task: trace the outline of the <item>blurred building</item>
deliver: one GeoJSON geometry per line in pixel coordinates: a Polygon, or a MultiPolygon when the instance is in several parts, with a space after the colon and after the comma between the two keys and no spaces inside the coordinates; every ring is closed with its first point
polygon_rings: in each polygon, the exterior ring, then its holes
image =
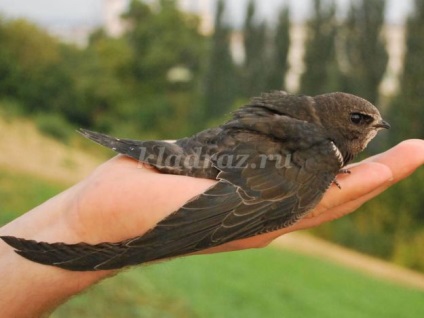
{"type": "Polygon", "coordinates": [[[386,40],[386,47],[389,55],[389,59],[385,75],[382,82],[380,86],[380,91],[383,95],[387,96],[391,96],[395,94],[399,88],[400,82],[400,76],[403,70],[404,58],[406,51],[406,29],[403,25],[397,24],[386,24],[383,30],[383,34],[386,40]]]}
{"type": "Polygon", "coordinates": [[[128,6],[128,0],[101,0],[101,6],[98,11],[99,13],[90,21],[71,21],[67,23],[53,23],[45,26],[45,27],[49,33],[59,38],[65,43],[76,44],[77,46],[84,47],[88,44],[88,40],[91,33],[98,27],[103,27],[107,34],[112,37],[120,37],[125,31],[126,27],[125,22],[121,19],[121,15],[124,13],[128,6]]]}
{"type": "Polygon", "coordinates": [[[126,30],[126,26],[124,22],[121,17],[123,13],[124,13],[128,6],[128,0],[103,0],[103,5],[102,9],[103,13],[103,26],[107,34],[112,37],[118,37],[122,35],[126,30]]]}
{"type": "Polygon", "coordinates": [[[297,92],[299,88],[301,75],[305,70],[305,66],[303,61],[305,50],[305,43],[307,35],[307,31],[305,25],[302,23],[293,23],[290,28],[290,46],[288,54],[288,65],[289,67],[285,78],[286,88],[289,92],[297,92]]]}
{"type": "Polygon", "coordinates": [[[182,10],[196,14],[200,17],[201,21],[200,31],[204,34],[208,34],[212,33],[213,29],[214,12],[214,8],[215,2],[212,0],[178,0],[178,4],[181,9],[182,10]]]}
{"type": "MultiPolygon", "coordinates": [[[[124,12],[128,8],[129,2],[128,0],[103,0],[102,7],[102,15],[103,25],[108,35],[114,37],[118,37],[124,33],[127,27],[121,17],[124,12]]],[[[199,16],[201,21],[200,30],[203,34],[210,34],[213,30],[213,18],[214,4],[213,0],[178,0],[178,5],[181,10],[195,14],[199,16]]],[[[155,0],[145,1],[154,5],[155,0]]]]}
{"type": "Polygon", "coordinates": [[[48,32],[52,35],[58,38],[63,42],[70,44],[74,44],[80,47],[85,47],[88,43],[89,36],[96,27],[96,24],[81,23],[79,24],[55,24],[49,25],[45,27],[48,32]]]}

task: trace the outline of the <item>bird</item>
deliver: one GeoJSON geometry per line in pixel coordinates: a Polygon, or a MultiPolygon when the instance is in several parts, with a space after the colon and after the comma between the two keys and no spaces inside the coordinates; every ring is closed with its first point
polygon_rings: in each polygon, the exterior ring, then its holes
{"type": "Polygon", "coordinates": [[[83,242],[75,244],[39,242],[12,236],[1,236],[2,240],[14,248],[16,253],[31,261],[73,271],[113,270],[148,262],[172,258],[221,245],[228,242],[278,230],[292,225],[310,212],[319,202],[332,184],[339,186],[336,178],[339,173],[349,172],[345,167],[376,135],[379,130],[391,128],[374,105],[361,97],[341,92],[330,93],[313,96],[289,94],[283,91],[271,91],[252,98],[248,103],[232,113],[231,118],[218,127],[207,129],[192,136],[172,141],[122,139],[83,129],[79,131],[85,137],[116,152],[152,166],[162,173],[212,179],[218,181],[203,193],[191,199],[144,234],[119,242],[105,242],[91,245],[83,242]]]}

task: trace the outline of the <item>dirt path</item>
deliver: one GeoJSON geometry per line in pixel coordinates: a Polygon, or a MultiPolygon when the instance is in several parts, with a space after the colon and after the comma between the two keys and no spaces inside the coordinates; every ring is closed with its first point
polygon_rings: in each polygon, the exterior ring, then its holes
{"type": "MultiPolygon", "coordinates": [[[[93,156],[74,149],[69,146],[41,135],[30,121],[23,121],[10,123],[0,119],[0,168],[4,168],[28,173],[50,179],[58,180],[68,184],[76,182],[91,172],[102,160],[93,158],[93,156]]],[[[297,233],[292,233],[280,238],[274,242],[274,246],[324,258],[361,271],[373,276],[393,281],[424,290],[424,275],[336,245],[308,235],[297,233]]]]}
{"type": "Polygon", "coordinates": [[[424,274],[407,269],[396,265],[343,247],[309,235],[301,233],[290,233],[274,241],[273,246],[293,251],[307,254],[330,260],[350,268],[356,269],[369,275],[374,277],[383,279],[420,289],[424,291],[424,274]]]}

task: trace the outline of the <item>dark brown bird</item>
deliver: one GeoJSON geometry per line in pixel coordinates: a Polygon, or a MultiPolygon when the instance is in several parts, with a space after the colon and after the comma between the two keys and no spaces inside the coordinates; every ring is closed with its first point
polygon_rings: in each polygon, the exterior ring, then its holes
{"type": "Polygon", "coordinates": [[[115,138],[99,133],[81,130],[84,136],[118,152],[151,165],[163,173],[215,179],[219,182],[158,223],[155,227],[143,235],[120,242],[91,245],[84,243],[74,244],[38,242],[9,236],[0,237],[15,249],[17,253],[32,261],[76,271],[88,271],[113,269],[186,254],[223,244],[230,241],[250,237],[292,225],[315,207],[340,171],[356,155],[364,149],[380,128],[389,128],[389,124],[383,120],[377,108],[364,99],[345,93],[332,93],[313,97],[292,95],[278,91],[264,94],[233,113],[232,119],[221,126],[203,131],[191,137],[172,142],[158,141],[141,141],[115,138]]]}

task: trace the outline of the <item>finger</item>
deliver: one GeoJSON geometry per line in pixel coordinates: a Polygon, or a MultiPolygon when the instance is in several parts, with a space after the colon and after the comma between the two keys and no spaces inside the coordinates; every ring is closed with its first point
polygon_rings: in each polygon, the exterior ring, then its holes
{"type": "Polygon", "coordinates": [[[354,200],[346,203],[334,208],[330,211],[333,214],[341,216],[355,210],[369,200],[383,192],[392,184],[401,180],[408,176],[424,163],[424,141],[420,140],[409,140],[399,144],[395,147],[380,155],[374,156],[371,162],[374,162],[384,164],[392,170],[393,179],[388,183],[386,183],[369,193],[354,200]]]}
{"type": "MultiPolygon", "coordinates": [[[[323,210],[321,203],[318,207],[311,215],[314,219],[304,219],[297,225],[296,229],[312,227],[322,223],[336,219],[349,213],[354,211],[367,201],[376,196],[385,190],[392,184],[405,178],[409,175],[424,163],[424,141],[420,140],[410,140],[403,142],[383,153],[367,159],[352,167],[352,171],[358,167],[362,167],[366,164],[373,163],[383,165],[390,169],[392,176],[387,182],[377,187],[371,191],[367,188],[357,188],[361,191],[352,191],[348,190],[350,198],[344,198],[340,195],[341,202],[334,201],[332,196],[326,196],[323,201],[323,210]],[[325,201],[329,197],[330,205],[325,201]],[[325,211],[326,207],[329,210],[325,211]]],[[[369,183],[369,178],[373,178],[374,181],[378,181],[371,173],[366,183],[372,187],[373,185],[369,183]]],[[[354,181],[354,179],[348,178],[349,182],[354,181]]],[[[374,175],[379,172],[375,169],[374,175]]]]}
{"type": "Polygon", "coordinates": [[[393,176],[393,183],[397,182],[405,178],[414,172],[418,168],[424,164],[424,140],[415,139],[411,139],[400,143],[394,147],[385,152],[381,154],[368,159],[371,162],[377,162],[383,164],[387,166],[392,170],[393,176]]]}
{"type": "Polygon", "coordinates": [[[255,247],[260,247],[268,245],[274,239],[283,234],[296,230],[312,227],[327,221],[338,218],[357,209],[364,203],[384,191],[392,184],[406,177],[424,163],[424,140],[409,140],[401,143],[384,153],[372,157],[350,167],[352,173],[349,175],[342,175],[337,179],[342,186],[341,190],[335,187],[331,187],[326,194],[324,198],[315,211],[316,216],[312,218],[306,218],[297,223],[293,226],[277,231],[242,240],[231,242],[219,247],[214,248],[203,252],[220,252],[255,247]]]}
{"type": "Polygon", "coordinates": [[[292,227],[287,229],[292,231],[316,226],[322,223],[336,219],[356,210],[363,204],[384,191],[392,184],[401,180],[408,176],[424,163],[424,140],[409,140],[399,144],[391,149],[383,153],[367,159],[351,167],[352,175],[340,176],[339,181],[342,185],[342,191],[337,191],[336,186],[329,189],[321,203],[310,213],[309,217],[303,219],[292,227]]]}
{"type": "Polygon", "coordinates": [[[340,176],[340,184],[344,179],[348,182],[343,184],[342,190],[346,190],[345,195],[338,195],[335,187],[330,189],[318,208],[320,209],[321,205],[328,209],[332,209],[335,207],[341,207],[340,211],[345,211],[354,206],[358,207],[366,201],[384,191],[391,184],[399,181],[408,176],[420,166],[424,163],[424,141],[420,140],[409,140],[399,144],[391,149],[381,154],[365,160],[351,168],[352,175],[340,176]],[[379,185],[379,183],[385,178],[390,174],[392,176],[387,180],[390,182],[379,185]],[[384,167],[391,171],[387,174],[384,167]],[[371,171],[364,170],[371,167],[371,171]],[[374,166],[365,166],[370,164],[374,164],[374,166]]]}
{"type": "Polygon", "coordinates": [[[350,170],[352,174],[344,175],[340,175],[337,179],[341,187],[341,189],[334,186],[327,191],[323,199],[314,211],[319,212],[319,213],[333,208],[361,197],[371,192],[385,184],[389,184],[393,177],[392,171],[386,165],[375,162],[371,162],[367,163],[362,163],[359,165],[354,167],[350,170]]]}

